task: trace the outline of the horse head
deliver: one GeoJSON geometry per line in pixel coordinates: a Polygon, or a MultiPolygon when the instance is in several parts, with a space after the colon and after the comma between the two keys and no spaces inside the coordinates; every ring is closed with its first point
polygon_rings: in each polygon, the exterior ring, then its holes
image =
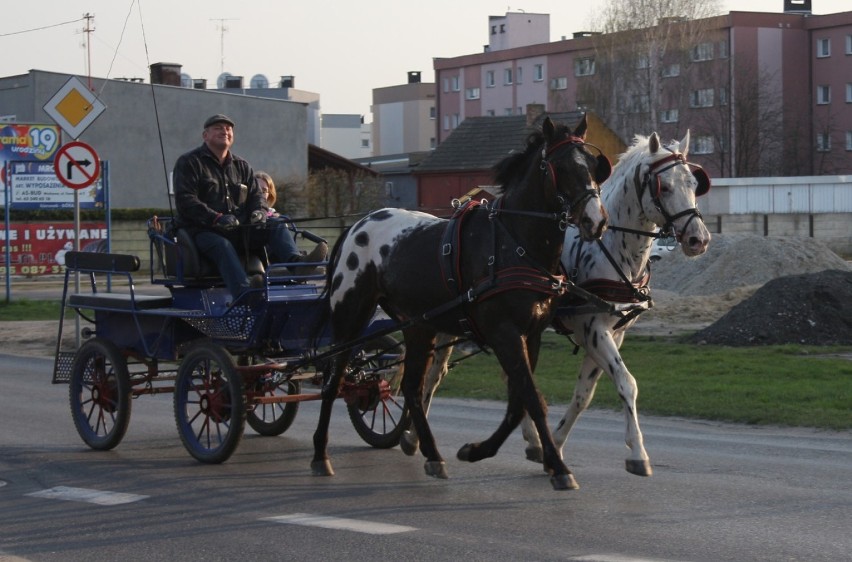
{"type": "Polygon", "coordinates": [[[710,186],[710,178],[701,167],[688,162],[689,130],[680,142],[674,141],[667,146],[662,145],[656,132],[649,137],[646,157],[637,168],[634,175],[640,207],[645,217],[658,225],[663,232],[672,232],[681,245],[682,251],[688,256],[700,255],[706,251],[711,237],[696,206],[696,197],[708,193],[710,186]]]}
{"type": "Polygon", "coordinates": [[[606,228],[608,216],[600,198],[600,186],[610,175],[612,168],[608,159],[595,147],[598,152],[596,157],[587,148],[591,146],[585,142],[587,123],[585,115],[573,132],[568,127],[556,125],[549,117],[545,118],[542,127],[544,142],[541,151],[541,167],[555,188],[553,194],[561,204],[562,209],[567,212],[567,220],[578,228],[581,238],[591,240],[600,238],[606,228]]]}

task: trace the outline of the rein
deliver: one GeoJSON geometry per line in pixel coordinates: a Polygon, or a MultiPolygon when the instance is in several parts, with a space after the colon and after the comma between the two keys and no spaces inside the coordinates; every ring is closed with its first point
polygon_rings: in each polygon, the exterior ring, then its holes
{"type": "MultiPolygon", "coordinates": [[[[565,146],[574,147],[591,146],[597,150],[602,154],[602,152],[597,146],[587,143],[580,137],[571,135],[549,147],[544,146],[541,151],[541,162],[539,168],[547,177],[549,175],[552,179],[554,190],[556,190],[557,186],[556,170],[549,158],[559,148],[565,146]]],[[[563,208],[567,208],[567,212],[563,211],[565,217],[564,221],[567,226],[573,216],[574,209],[594,197],[600,197],[599,189],[589,188],[578,194],[576,198],[572,201],[565,202],[563,198],[559,196],[560,201],[563,203],[563,208]]],[[[560,224],[561,230],[565,230],[560,224]]]]}

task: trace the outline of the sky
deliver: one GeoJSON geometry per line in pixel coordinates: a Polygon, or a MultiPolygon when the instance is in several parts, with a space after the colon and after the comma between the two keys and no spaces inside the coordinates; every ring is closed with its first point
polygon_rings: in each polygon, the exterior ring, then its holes
{"type": "MultiPolygon", "coordinates": [[[[406,83],[408,71],[420,71],[422,82],[434,82],[433,58],[448,58],[481,52],[488,41],[488,16],[520,11],[550,14],[551,42],[589,28],[598,2],[525,0],[516,4],[502,0],[433,0],[414,2],[403,0],[165,0],[41,0],[25,2],[7,0],[0,26],[0,76],[24,74],[33,69],[104,78],[149,78],[148,65],[160,62],[181,64],[183,72],[195,79],[204,78],[212,88],[222,71],[243,77],[246,87],[253,75],[263,74],[275,85],[282,76],[295,76],[295,88],[319,93],[322,113],[361,114],[369,123],[372,89],[406,83]],[[84,34],[86,13],[94,15],[92,33],[84,34]]],[[[725,12],[734,9],[767,12],[783,12],[783,0],[720,1],[725,12]]],[[[848,0],[811,0],[814,15],[852,10],[848,0]]]]}

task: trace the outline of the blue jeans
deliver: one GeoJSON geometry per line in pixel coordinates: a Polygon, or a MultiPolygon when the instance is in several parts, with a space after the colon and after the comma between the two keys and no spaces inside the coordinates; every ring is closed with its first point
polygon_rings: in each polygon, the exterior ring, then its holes
{"type": "Polygon", "coordinates": [[[216,266],[232,296],[236,298],[250,288],[250,282],[239,257],[247,251],[260,251],[265,245],[272,264],[292,261],[300,255],[298,248],[286,225],[279,221],[271,221],[263,226],[242,227],[231,231],[217,230],[206,230],[195,232],[194,239],[198,250],[216,266]]]}

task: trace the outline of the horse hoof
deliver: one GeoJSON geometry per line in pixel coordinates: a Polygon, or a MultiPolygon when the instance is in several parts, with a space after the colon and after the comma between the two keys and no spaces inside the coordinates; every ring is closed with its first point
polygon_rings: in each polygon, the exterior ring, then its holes
{"type": "Polygon", "coordinates": [[[333,476],[334,472],[330,460],[327,459],[322,461],[312,461],[311,466],[312,474],[315,476],[333,476]]]}
{"type": "Polygon", "coordinates": [[[400,448],[405,455],[412,456],[417,452],[418,444],[418,440],[415,434],[409,430],[405,430],[400,439],[399,444],[400,448]]]}
{"type": "Polygon", "coordinates": [[[574,490],[579,489],[579,486],[571,473],[566,474],[561,474],[557,475],[555,474],[551,476],[551,483],[554,490],[574,490]]]}
{"type": "Polygon", "coordinates": [[[638,460],[626,459],[626,470],[630,473],[636,475],[648,477],[652,476],[653,472],[649,460],[638,460]]]}
{"type": "Polygon", "coordinates": [[[528,446],[525,450],[527,460],[538,463],[544,463],[543,452],[541,447],[532,446],[528,446]]]}
{"type": "Polygon", "coordinates": [[[473,462],[471,459],[471,453],[473,448],[472,444],[466,444],[460,448],[457,453],[457,458],[462,461],[469,462],[473,462]]]}
{"type": "Polygon", "coordinates": [[[443,461],[426,461],[424,466],[426,474],[430,476],[441,479],[448,479],[448,474],[446,470],[446,463],[443,461]]]}

